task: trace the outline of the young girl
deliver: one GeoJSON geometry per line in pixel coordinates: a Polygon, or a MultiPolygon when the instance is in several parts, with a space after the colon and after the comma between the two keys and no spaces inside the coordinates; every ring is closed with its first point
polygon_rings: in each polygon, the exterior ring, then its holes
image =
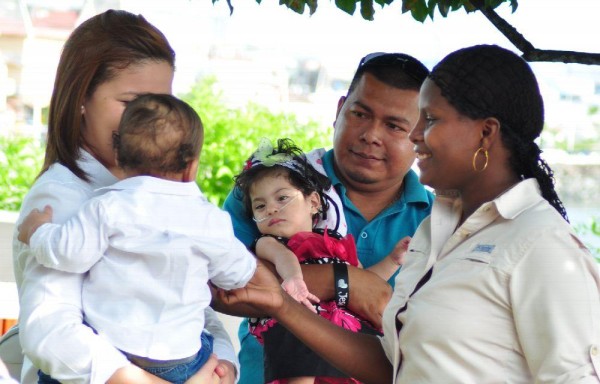
{"type": "MultiPolygon", "coordinates": [[[[282,286],[288,294],[334,324],[356,332],[375,334],[380,334],[371,324],[345,309],[348,298],[347,264],[359,266],[353,235],[344,236],[326,227],[336,213],[330,202],[332,191],[328,178],[316,170],[298,147],[289,139],[279,139],[275,149],[267,138],[260,141],[259,148],[247,161],[243,171],[236,178],[236,188],[242,195],[246,210],[256,223],[262,235],[254,242],[253,247],[258,257],[273,263],[283,281],[282,286]],[[300,264],[333,264],[336,283],[336,297],[333,301],[319,302],[318,298],[309,292],[303,279],[300,264]],[[274,238],[283,245],[266,248],[260,243],[269,238],[274,238]],[[283,249],[284,245],[294,253],[294,258],[283,249]]],[[[250,331],[265,346],[265,381],[271,383],[358,383],[324,361],[271,318],[250,319],[250,331]]],[[[389,279],[400,266],[409,241],[406,236],[391,254],[378,264],[370,268],[384,280],[389,279]]]]}

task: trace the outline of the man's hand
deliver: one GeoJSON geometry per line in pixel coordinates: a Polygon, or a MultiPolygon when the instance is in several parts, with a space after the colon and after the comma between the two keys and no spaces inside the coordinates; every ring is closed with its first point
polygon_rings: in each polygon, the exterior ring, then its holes
{"type": "Polygon", "coordinates": [[[28,245],[31,237],[38,228],[43,224],[52,222],[52,209],[50,205],[46,205],[41,213],[38,209],[33,209],[25,218],[22,223],[18,227],[18,240],[28,245]]]}

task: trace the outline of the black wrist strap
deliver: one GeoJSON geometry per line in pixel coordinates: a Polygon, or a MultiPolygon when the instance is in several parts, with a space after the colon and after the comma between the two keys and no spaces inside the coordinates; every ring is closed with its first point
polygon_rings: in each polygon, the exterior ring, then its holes
{"type": "Polygon", "coordinates": [[[249,248],[250,252],[256,253],[256,247],[257,243],[261,238],[266,237],[271,237],[275,239],[281,243],[285,245],[287,245],[287,240],[289,239],[269,234],[265,234],[258,237],[253,241],[249,248]]]}
{"type": "Polygon", "coordinates": [[[349,282],[348,269],[347,264],[343,263],[333,263],[334,280],[335,300],[338,307],[342,308],[346,307],[349,301],[349,282]]]}

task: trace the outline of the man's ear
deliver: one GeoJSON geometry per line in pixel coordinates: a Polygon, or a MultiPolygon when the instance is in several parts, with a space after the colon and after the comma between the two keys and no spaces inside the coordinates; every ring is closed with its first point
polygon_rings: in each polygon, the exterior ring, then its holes
{"type": "Polygon", "coordinates": [[[186,168],[183,170],[182,175],[182,181],[184,182],[188,182],[195,181],[197,175],[199,163],[199,159],[197,158],[193,160],[188,162],[186,168]]]}
{"type": "Polygon", "coordinates": [[[333,123],[334,128],[335,128],[336,122],[339,115],[344,104],[346,100],[346,96],[341,96],[338,102],[336,113],[336,118],[333,123]]]}

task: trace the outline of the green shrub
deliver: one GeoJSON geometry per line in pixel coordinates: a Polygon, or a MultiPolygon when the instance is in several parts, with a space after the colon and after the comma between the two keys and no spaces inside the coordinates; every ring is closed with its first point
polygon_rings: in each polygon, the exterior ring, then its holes
{"type": "MultiPolygon", "coordinates": [[[[196,110],[202,119],[205,130],[205,135],[197,181],[205,195],[214,203],[220,206],[233,186],[233,177],[242,170],[245,160],[256,150],[260,137],[266,137],[274,141],[279,138],[289,137],[301,148],[306,151],[320,147],[331,147],[333,128],[322,127],[313,121],[301,124],[294,114],[272,113],[265,107],[250,103],[243,109],[230,109],[224,103],[221,93],[214,91],[215,79],[209,78],[201,81],[187,94],[180,96],[196,110]]],[[[335,105],[331,105],[333,117],[335,105]]]]}
{"type": "Polygon", "coordinates": [[[34,181],[40,170],[43,163],[44,149],[41,143],[37,140],[30,137],[14,136],[2,136],[0,139],[0,186],[0,210],[19,211],[23,198],[34,181]]]}

